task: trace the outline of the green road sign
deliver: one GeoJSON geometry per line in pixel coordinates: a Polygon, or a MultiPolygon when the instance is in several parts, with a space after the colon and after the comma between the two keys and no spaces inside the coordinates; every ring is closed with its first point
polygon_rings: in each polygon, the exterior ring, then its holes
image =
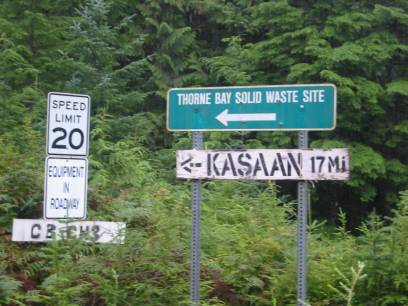
{"type": "Polygon", "coordinates": [[[336,87],[332,84],[317,84],[305,85],[296,85],[256,86],[228,87],[190,88],[173,88],[168,91],[167,104],[167,126],[170,131],[242,130],[330,130],[335,128],[336,122],[336,87]]]}

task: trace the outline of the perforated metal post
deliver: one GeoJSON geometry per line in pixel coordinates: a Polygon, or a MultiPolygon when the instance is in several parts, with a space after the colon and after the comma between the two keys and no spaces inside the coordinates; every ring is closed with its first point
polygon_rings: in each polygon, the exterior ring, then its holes
{"type": "MultiPolygon", "coordinates": [[[[297,233],[297,306],[304,306],[306,302],[307,296],[307,230],[308,202],[309,198],[308,193],[308,185],[307,181],[299,181],[298,184],[298,213],[297,218],[298,222],[297,233]]],[[[308,149],[308,131],[300,131],[298,134],[298,145],[299,149],[308,149]]]]}
{"type": "MultiPolygon", "coordinates": [[[[200,241],[201,231],[200,227],[201,223],[200,220],[201,198],[201,180],[193,180],[192,185],[192,224],[191,247],[191,259],[190,282],[190,286],[191,306],[198,306],[200,303],[200,253],[201,245],[200,241]]],[[[203,132],[192,132],[192,149],[203,149],[203,132]]]]}

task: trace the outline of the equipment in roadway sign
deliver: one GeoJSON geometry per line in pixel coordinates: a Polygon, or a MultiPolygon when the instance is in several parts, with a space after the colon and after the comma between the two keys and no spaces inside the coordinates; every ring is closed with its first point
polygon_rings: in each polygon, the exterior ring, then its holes
{"type": "Polygon", "coordinates": [[[169,89],[167,97],[167,128],[172,131],[176,131],[239,130],[330,130],[335,128],[336,122],[336,87],[332,84],[314,84],[310,85],[243,86],[239,87],[180,88],[169,89]]]}
{"type": "Polygon", "coordinates": [[[75,157],[71,158],[67,157],[63,158],[57,157],[47,157],[46,161],[45,170],[44,211],[44,215],[46,219],[82,219],[86,217],[87,199],[87,180],[88,160],[85,158],[75,157]]]}
{"type": "Polygon", "coordinates": [[[48,93],[47,144],[47,154],[54,155],[64,155],[85,156],[88,154],[90,110],[90,97],[86,95],[81,95],[53,92],[48,93]]]}
{"type": "Polygon", "coordinates": [[[179,178],[194,179],[222,179],[233,180],[237,179],[256,180],[347,180],[349,177],[349,157],[347,149],[265,149],[261,150],[241,150],[237,151],[215,150],[183,150],[177,151],[177,162],[176,176],[179,178]]]}
{"type": "Polygon", "coordinates": [[[92,221],[78,221],[64,222],[56,220],[30,219],[14,219],[13,222],[12,237],[12,241],[23,242],[45,242],[53,240],[55,236],[56,240],[73,238],[80,239],[84,239],[85,241],[103,243],[114,243],[123,244],[124,242],[125,229],[126,225],[122,222],[92,221]]]}

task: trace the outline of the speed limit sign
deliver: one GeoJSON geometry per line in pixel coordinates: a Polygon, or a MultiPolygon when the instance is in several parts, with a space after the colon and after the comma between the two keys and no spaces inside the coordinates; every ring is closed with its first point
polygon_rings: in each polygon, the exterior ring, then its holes
{"type": "Polygon", "coordinates": [[[82,95],[53,92],[48,93],[48,109],[47,142],[47,154],[54,155],[63,155],[84,156],[88,155],[89,137],[90,105],[90,97],[86,95],[82,95]]]}

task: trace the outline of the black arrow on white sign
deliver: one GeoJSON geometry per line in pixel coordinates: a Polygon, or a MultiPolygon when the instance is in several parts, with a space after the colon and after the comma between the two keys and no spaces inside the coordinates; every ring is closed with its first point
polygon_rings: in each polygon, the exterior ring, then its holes
{"type": "Polygon", "coordinates": [[[182,167],[183,165],[183,169],[190,173],[191,173],[191,168],[195,167],[199,167],[198,168],[202,166],[202,163],[195,163],[191,162],[193,158],[191,157],[189,157],[189,158],[182,162],[181,165],[182,167]]]}

